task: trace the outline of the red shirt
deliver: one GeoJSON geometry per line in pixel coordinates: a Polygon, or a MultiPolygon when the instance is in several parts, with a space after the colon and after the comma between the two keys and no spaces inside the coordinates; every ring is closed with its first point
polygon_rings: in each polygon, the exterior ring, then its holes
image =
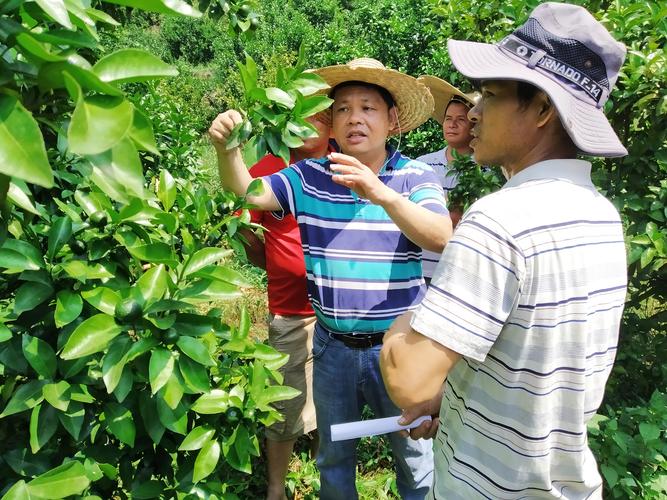
{"type": "MultiPolygon", "coordinates": [[[[288,315],[309,316],[314,314],[307,295],[306,284],[306,274],[304,258],[299,230],[295,218],[290,214],[279,215],[272,212],[251,210],[251,221],[262,225],[267,229],[264,233],[265,245],[266,269],[268,281],[268,293],[269,309],[272,314],[288,315]]],[[[250,174],[255,178],[272,174],[285,168],[284,160],[268,154],[250,169],[250,174]]]]}

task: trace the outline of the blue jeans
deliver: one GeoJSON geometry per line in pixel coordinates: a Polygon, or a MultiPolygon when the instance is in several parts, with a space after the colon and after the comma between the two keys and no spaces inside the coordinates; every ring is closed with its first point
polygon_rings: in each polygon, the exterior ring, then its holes
{"type": "MultiPolygon", "coordinates": [[[[332,424],[360,420],[364,404],[368,404],[376,418],[398,416],[401,412],[389,398],[383,382],[379,366],[379,355],[382,345],[361,349],[350,348],[330,335],[327,331],[316,325],[313,346],[313,392],[320,443],[317,463],[321,480],[320,499],[325,500],[354,500],[358,498],[355,485],[356,471],[356,447],[359,440],[352,440],[332,442],[330,428],[332,424]]],[[[423,499],[431,488],[433,477],[433,456],[431,440],[414,440],[402,437],[397,433],[391,433],[389,437],[396,466],[397,486],[402,498],[412,500],[423,499]]]]}

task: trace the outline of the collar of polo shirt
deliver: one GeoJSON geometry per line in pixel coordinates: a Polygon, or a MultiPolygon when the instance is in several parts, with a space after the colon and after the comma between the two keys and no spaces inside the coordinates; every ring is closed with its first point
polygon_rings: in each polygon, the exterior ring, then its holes
{"type": "Polygon", "coordinates": [[[560,179],[569,181],[576,185],[593,186],[590,175],[591,169],[591,163],[587,161],[575,159],[553,159],[539,162],[528,167],[511,177],[509,181],[502,187],[504,189],[518,186],[528,181],[550,179],[560,179]]]}

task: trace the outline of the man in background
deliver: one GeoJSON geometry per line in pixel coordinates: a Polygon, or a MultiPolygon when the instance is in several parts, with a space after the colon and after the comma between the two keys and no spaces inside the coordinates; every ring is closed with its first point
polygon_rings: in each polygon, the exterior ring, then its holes
{"type": "MultiPolygon", "coordinates": [[[[446,196],[458,183],[457,175],[449,167],[454,161],[453,150],[459,155],[468,156],[473,153],[470,147],[472,124],[469,120],[467,114],[479,96],[474,93],[465,94],[447,82],[435,76],[425,75],[417,79],[428,87],[434,98],[435,107],[431,117],[441,124],[444,138],[447,144],[444,148],[421,156],[416,159],[431,166],[441,182],[446,196]]],[[[429,283],[441,254],[425,250],[423,254],[423,267],[424,277],[429,283]]],[[[459,207],[450,206],[449,211],[453,227],[457,225],[462,214],[459,207]]]]}

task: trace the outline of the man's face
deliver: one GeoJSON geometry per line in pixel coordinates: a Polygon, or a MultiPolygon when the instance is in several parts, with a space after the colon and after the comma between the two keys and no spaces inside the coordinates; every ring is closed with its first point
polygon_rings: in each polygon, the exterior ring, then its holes
{"type": "Polygon", "coordinates": [[[332,127],[334,137],[344,153],[354,156],[383,151],[389,133],[396,125],[394,108],[390,109],[377,90],[361,86],[348,86],[336,91],[332,108],[332,127]]]}
{"type": "Polygon", "coordinates": [[[464,104],[457,102],[452,102],[447,106],[443,123],[443,136],[449,146],[455,149],[463,148],[467,148],[472,137],[471,133],[472,125],[467,116],[469,110],[464,104]]]}
{"type": "Polygon", "coordinates": [[[468,113],[468,117],[473,124],[472,131],[473,138],[470,143],[476,163],[484,165],[496,165],[509,167],[522,158],[531,147],[535,133],[537,129],[534,122],[529,119],[528,107],[522,107],[517,97],[517,81],[482,81],[482,97],[468,113]]]}
{"type": "Polygon", "coordinates": [[[305,119],[317,129],[318,135],[310,138],[304,139],[304,144],[298,148],[299,153],[305,158],[308,157],[320,157],[326,154],[330,133],[330,128],[328,124],[323,121],[318,115],[314,115],[305,119]]]}

